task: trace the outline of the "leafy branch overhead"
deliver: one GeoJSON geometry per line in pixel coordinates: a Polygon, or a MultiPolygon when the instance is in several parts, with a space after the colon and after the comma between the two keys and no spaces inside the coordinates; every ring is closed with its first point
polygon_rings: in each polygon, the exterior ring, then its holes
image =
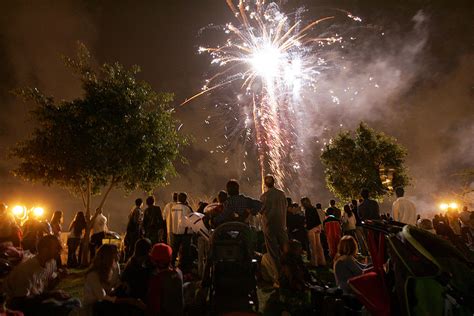
{"type": "Polygon", "coordinates": [[[381,174],[381,170],[385,169],[390,170],[392,187],[403,186],[408,185],[409,181],[406,168],[404,165],[407,152],[405,148],[396,142],[394,138],[369,128],[366,124],[360,123],[359,127],[355,130],[354,135],[347,131],[339,133],[324,149],[321,158],[322,163],[325,168],[326,183],[329,190],[342,200],[348,200],[359,197],[359,193],[362,188],[369,188],[373,197],[380,199],[385,195],[390,193],[388,187],[382,183],[381,174]]]}
{"type": "Polygon", "coordinates": [[[21,142],[12,150],[12,154],[20,160],[19,166],[14,170],[14,174],[29,181],[40,182],[49,185],[55,184],[69,189],[77,193],[84,193],[90,185],[92,193],[98,193],[103,186],[120,187],[128,191],[139,188],[148,191],[157,186],[166,184],[169,177],[175,175],[174,161],[180,158],[182,146],[187,144],[187,139],[177,132],[178,121],[174,117],[170,103],[173,99],[173,95],[168,93],[156,93],[149,84],[136,78],[139,68],[127,69],[118,63],[104,64],[96,69],[92,66],[90,54],[84,45],[80,45],[76,58],[64,57],[65,63],[81,80],[83,96],[70,101],[57,101],[52,97],[47,96],[35,88],[28,88],[16,92],[25,99],[34,101],[38,106],[31,113],[37,124],[31,137],[21,142]]]}

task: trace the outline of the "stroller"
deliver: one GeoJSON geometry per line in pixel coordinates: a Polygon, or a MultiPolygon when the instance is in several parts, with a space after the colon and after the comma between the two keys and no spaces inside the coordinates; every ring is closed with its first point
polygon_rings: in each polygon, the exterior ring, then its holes
{"type": "Polygon", "coordinates": [[[396,222],[372,221],[364,224],[367,235],[367,240],[374,265],[374,270],[349,281],[351,287],[370,312],[374,315],[472,315],[474,308],[474,279],[473,262],[447,241],[433,234],[410,225],[404,225],[396,222]],[[388,261],[388,272],[385,272],[384,265],[388,261]]]}
{"type": "Polygon", "coordinates": [[[254,244],[251,231],[248,225],[238,222],[230,222],[221,225],[213,232],[210,242],[210,252],[209,256],[210,276],[211,281],[210,288],[210,302],[212,314],[219,315],[228,312],[247,312],[258,311],[259,304],[258,304],[256,276],[257,261],[254,258],[254,244]]]}

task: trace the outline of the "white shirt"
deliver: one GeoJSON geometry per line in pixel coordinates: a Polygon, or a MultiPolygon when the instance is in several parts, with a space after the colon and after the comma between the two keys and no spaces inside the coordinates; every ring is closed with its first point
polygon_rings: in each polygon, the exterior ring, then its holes
{"type": "Polygon", "coordinates": [[[171,212],[172,207],[176,204],[178,203],[176,202],[170,202],[166,204],[163,210],[163,218],[166,222],[168,237],[168,241],[169,239],[169,235],[171,232],[171,223],[169,219],[168,221],[168,218],[171,212]]]}
{"type": "Polygon", "coordinates": [[[356,218],[354,214],[354,212],[351,217],[348,217],[347,213],[345,212],[344,211],[342,217],[343,227],[345,231],[355,230],[356,228],[356,218]]]}
{"type": "Polygon", "coordinates": [[[107,231],[107,218],[102,214],[98,214],[97,217],[96,217],[92,227],[93,228],[93,232],[94,234],[107,231]]]}
{"type": "Polygon", "coordinates": [[[44,267],[41,266],[37,256],[35,256],[17,265],[12,272],[8,276],[5,281],[3,288],[9,298],[28,296],[33,296],[41,294],[45,292],[50,282],[57,276],[56,271],[56,261],[53,259],[47,262],[44,267]]]}
{"type": "Polygon", "coordinates": [[[169,211],[165,213],[165,217],[167,222],[167,226],[169,227],[169,233],[178,234],[192,233],[192,228],[187,226],[190,224],[187,218],[192,212],[191,208],[185,204],[179,203],[174,204],[169,211]]]}
{"type": "Polygon", "coordinates": [[[87,273],[85,279],[83,291],[83,302],[85,306],[90,305],[94,303],[99,301],[106,300],[114,302],[115,301],[115,297],[108,296],[107,291],[104,287],[100,281],[99,275],[96,271],[92,271],[87,273]]]}
{"type": "Polygon", "coordinates": [[[408,199],[404,197],[400,197],[393,203],[392,210],[393,220],[403,223],[412,225],[416,226],[416,208],[413,202],[408,199]]]}

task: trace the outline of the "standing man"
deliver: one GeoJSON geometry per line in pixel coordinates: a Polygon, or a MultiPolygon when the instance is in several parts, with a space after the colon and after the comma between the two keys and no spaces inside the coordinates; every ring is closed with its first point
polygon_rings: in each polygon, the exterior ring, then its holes
{"type": "Polygon", "coordinates": [[[144,212],[143,225],[145,237],[149,239],[154,244],[158,243],[163,241],[164,237],[164,231],[165,227],[163,218],[162,213],[160,207],[154,204],[155,202],[154,196],[149,196],[146,200],[147,207],[144,212]]]}
{"type": "Polygon", "coordinates": [[[90,239],[90,257],[91,261],[94,258],[96,250],[102,245],[102,242],[105,237],[105,234],[108,230],[107,223],[107,219],[102,213],[102,208],[97,208],[95,213],[91,220],[93,233],[90,239]]]}
{"type": "Polygon", "coordinates": [[[393,220],[406,224],[416,226],[417,219],[416,210],[415,204],[408,199],[404,197],[404,191],[403,187],[397,187],[395,191],[397,198],[394,202],[392,206],[392,212],[393,220]]]}
{"type": "Polygon", "coordinates": [[[311,258],[310,262],[312,266],[325,266],[326,264],[323,249],[320,238],[320,235],[322,231],[322,223],[319,216],[317,209],[313,205],[308,197],[303,197],[301,200],[301,204],[305,210],[306,226],[308,233],[308,237],[310,246],[311,258]]]}
{"type": "Polygon", "coordinates": [[[127,226],[125,240],[124,239],[125,249],[125,259],[128,260],[133,254],[136,241],[143,236],[143,212],[141,208],[143,205],[143,199],[139,198],[135,200],[135,207],[130,211],[129,218],[127,226]]]}
{"type": "Polygon", "coordinates": [[[362,203],[358,206],[358,211],[361,221],[368,220],[375,220],[380,219],[380,211],[378,203],[374,200],[369,199],[370,191],[366,188],[365,188],[361,190],[361,195],[363,199],[362,203]]]}
{"type": "MultiPolygon", "coordinates": [[[[213,225],[216,227],[224,223],[229,222],[236,221],[243,222],[247,222],[250,214],[255,215],[261,210],[261,205],[260,201],[253,199],[242,194],[240,194],[239,188],[239,183],[235,180],[229,180],[226,185],[228,196],[223,205],[223,209],[221,213],[214,217],[213,221],[213,225]]],[[[285,197],[285,217],[286,215],[286,207],[287,203],[285,197]]]]}
{"type": "Polygon", "coordinates": [[[174,192],[172,196],[172,201],[166,204],[163,211],[163,217],[165,221],[166,231],[167,242],[169,245],[170,241],[170,224],[165,214],[169,214],[170,213],[172,208],[178,201],[178,193],[176,192],[174,192]]]}
{"type": "MultiPolygon", "coordinates": [[[[287,201],[284,192],[275,188],[275,181],[272,175],[267,175],[264,180],[264,183],[267,190],[261,195],[262,209],[262,225],[266,247],[268,252],[270,255],[278,272],[281,270],[280,256],[283,248],[288,241],[288,237],[286,231],[286,219],[287,201]]],[[[278,275],[273,285],[278,287],[278,275]]]]}
{"type": "Polygon", "coordinates": [[[174,204],[170,211],[165,212],[166,221],[169,222],[170,232],[170,242],[172,250],[173,250],[171,263],[174,267],[179,252],[180,254],[180,265],[183,270],[185,270],[190,267],[190,250],[192,234],[192,228],[188,226],[188,222],[187,217],[193,213],[192,209],[187,204],[187,193],[178,193],[178,202],[174,204]]]}
{"type": "Polygon", "coordinates": [[[341,218],[342,214],[340,209],[336,207],[336,201],[332,199],[331,201],[330,199],[330,205],[328,209],[327,208],[326,213],[330,213],[334,215],[337,219],[341,220],[341,218]]]}

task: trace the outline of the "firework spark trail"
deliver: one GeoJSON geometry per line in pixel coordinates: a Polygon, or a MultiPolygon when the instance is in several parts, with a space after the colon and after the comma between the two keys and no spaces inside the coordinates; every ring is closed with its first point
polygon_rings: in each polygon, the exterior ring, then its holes
{"type": "Polygon", "coordinates": [[[267,3],[263,0],[239,0],[238,4],[234,4],[233,0],[225,0],[239,23],[237,27],[229,22],[224,30],[228,37],[224,45],[213,47],[200,47],[199,52],[209,54],[212,58],[211,63],[221,67],[220,71],[207,80],[201,92],[186,100],[183,104],[203,94],[238,81],[242,81],[241,88],[246,93],[252,95],[252,109],[261,173],[262,177],[269,170],[284,188],[288,172],[284,166],[288,160],[294,159],[290,152],[298,136],[293,120],[295,108],[294,101],[303,88],[314,89],[318,76],[326,61],[315,52],[315,47],[342,41],[340,37],[312,37],[310,31],[321,22],[335,18],[331,16],[316,20],[304,25],[300,18],[293,22],[283,13],[275,3],[267,3]]]}

